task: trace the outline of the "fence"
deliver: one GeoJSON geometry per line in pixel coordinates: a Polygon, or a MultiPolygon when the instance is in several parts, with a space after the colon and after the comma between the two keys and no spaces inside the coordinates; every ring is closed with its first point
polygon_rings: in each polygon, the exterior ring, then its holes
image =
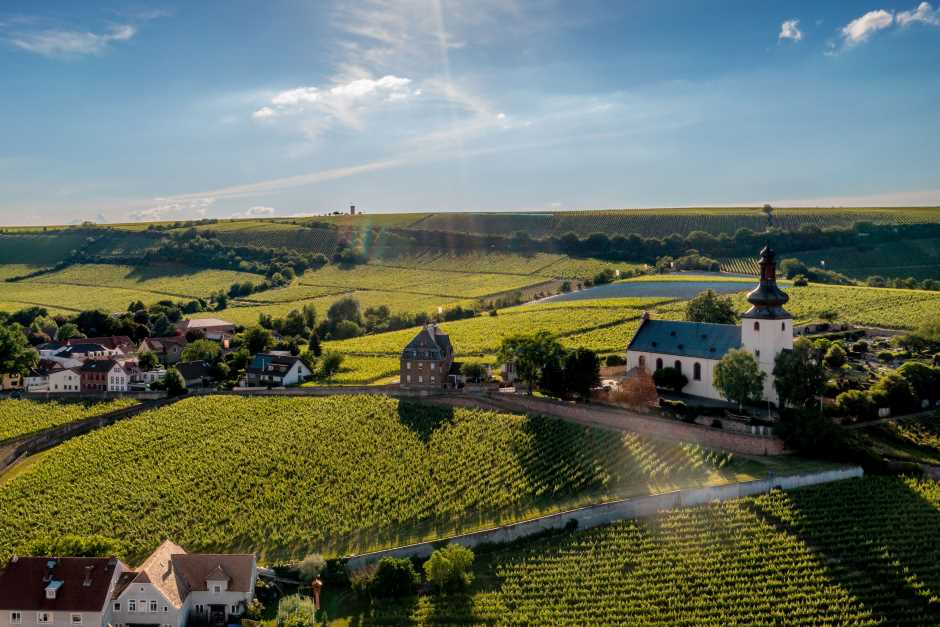
{"type": "Polygon", "coordinates": [[[593,505],[486,530],[459,535],[444,539],[420,543],[347,557],[346,568],[355,571],[384,557],[428,557],[437,545],[448,541],[471,548],[481,544],[510,542],[545,531],[562,529],[575,520],[579,529],[586,529],[626,519],[649,517],[665,510],[695,506],[765,493],[775,488],[786,490],[853,478],[861,478],[864,473],[861,467],[847,467],[839,469],[803,475],[795,475],[717,486],[683,490],[662,494],[638,497],[593,505]]]}

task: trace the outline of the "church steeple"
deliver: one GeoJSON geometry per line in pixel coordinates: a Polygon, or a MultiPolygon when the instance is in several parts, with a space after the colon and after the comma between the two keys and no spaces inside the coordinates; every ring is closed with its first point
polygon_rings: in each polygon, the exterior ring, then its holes
{"type": "Polygon", "coordinates": [[[747,312],[742,315],[743,318],[772,319],[788,319],[792,317],[782,306],[789,301],[789,296],[776,285],[776,272],[775,253],[769,246],[765,246],[760,253],[759,263],[761,271],[760,281],[758,286],[748,294],[747,299],[752,306],[747,312]]]}

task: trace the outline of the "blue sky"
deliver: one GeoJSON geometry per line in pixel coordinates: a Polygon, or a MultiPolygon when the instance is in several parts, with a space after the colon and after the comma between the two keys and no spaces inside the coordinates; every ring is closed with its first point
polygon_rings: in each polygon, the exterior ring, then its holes
{"type": "Polygon", "coordinates": [[[376,0],[368,2],[7,2],[0,7],[0,224],[316,214],[356,204],[367,212],[561,209],[773,203],[783,205],[940,204],[940,2],[769,1],[513,2],[506,0],[376,0]]]}

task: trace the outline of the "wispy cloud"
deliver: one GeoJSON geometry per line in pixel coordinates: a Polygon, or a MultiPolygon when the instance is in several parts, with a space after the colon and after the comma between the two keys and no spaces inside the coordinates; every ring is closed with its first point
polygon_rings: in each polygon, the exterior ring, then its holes
{"type": "Polygon", "coordinates": [[[129,23],[112,26],[107,32],[98,33],[83,31],[51,29],[17,33],[9,37],[10,44],[22,50],[48,57],[68,57],[100,54],[116,42],[127,42],[137,34],[137,28],[129,23]]]}
{"type": "Polygon", "coordinates": [[[778,40],[784,40],[801,41],[803,38],[803,34],[799,27],[799,19],[791,19],[783,22],[781,25],[780,31],[778,36],[778,40]]]}
{"type": "Polygon", "coordinates": [[[847,46],[852,46],[866,41],[876,32],[890,27],[894,21],[894,16],[891,12],[881,9],[871,11],[853,20],[841,29],[844,44],[847,46]]]}
{"type": "Polygon", "coordinates": [[[135,221],[153,221],[200,218],[205,217],[211,205],[215,204],[215,198],[204,196],[196,198],[158,198],[154,199],[155,204],[128,214],[129,219],[135,221]]]}
{"type": "Polygon", "coordinates": [[[270,217],[275,215],[276,209],[272,207],[262,206],[254,206],[243,211],[230,214],[229,218],[255,218],[270,217]]]}
{"type": "Polygon", "coordinates": [[[935,26],[940,26],[940,4],[937,9],[932,9],[930,3],[926,2],[921,2],[917,8],[911,11],[902,11],[897,13],[896,18],[897,25],[904,27],[916,23],[920,23],[935,26]]]}

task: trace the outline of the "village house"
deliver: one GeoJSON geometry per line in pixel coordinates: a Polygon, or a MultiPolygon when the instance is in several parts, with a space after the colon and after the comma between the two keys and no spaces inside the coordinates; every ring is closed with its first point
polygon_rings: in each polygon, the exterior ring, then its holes
{"type": "Polygon", "coordinates": [[[127,336],[103,336],[105,337],[77,338],[66,340],[65,343],[68,346],[79,344],[98,344],[112,351],[119,355],[132,355],[136,350],[135,343],[127,336]]]}
{"type": "Polygon", "coordinates": [[[258,571],[254,554],[191,554],[167,539],[135,570],[114,558],[100,557],[94,558],[14,557],[0,569],[0,627],[20,627],[27,625],[82,627],[185,627],[190,624],[217,626],[227,625],[240,619],[253,598],[258,571]]]}
{"type": "Polygon", "coordinates": [[[400,387],[410,389],[422,389],[429,390],[446,388],[450,382],[449,378],[453,361],[453,349],[449,337],[435,324],[428,324],[405,346],[400,359],[400,387]]]}
{"type": "Polygon", "coordinates": [[[234,323],[215,318],[206,318],[202,319],[194,319],[184,320],[176,324],[177,331],[184,337],[191,331],[201,332],[204,338],[212,340],[219,341],[232,336],[235,332],[235,327],[234,323]]]}
{"type": "Polygon", "coordinates": [[[255,556],[251,554],[190,554],[168,539],[151,554],[139,568],[121,575],[112,594],[112,624],[116,627],[128,627],[145,624],[156,624],[173,627],[185,627],[191,619],[194,623],[213,625],[226,625],[242,616],[253,597],[257,571],[255,556]]]}
{"type": "Polygon", "coordinates": [[[245,387],[276,387],[294,385],[301,383],[313,374],[301,359],[283,351],[272,351],[267,353],[257,353],[246,368],[245,387]]]}
{"type": "Polygon", "coordinates": [[[3,374],[0,378],[0,390],[5,391],[19,390],[24,388],[24,378],[18,374],[3,374]]]}
{"type": "Polygon", "coordinates": [[[207,362],[203,361],[178,362],[175,367],[181,376],[187,389],[203,387],[213,380],[211,368],[207,362]]]}
{"type": "Polygon", "coordinates": [[[754,355],[761,369],[766,375],[763,396],[765,400],[776,403],[778,399],[772,373],[776,357],[781,351],[793,348],[793,330],[792,317],[783,307],[790,297],[777,286],[775,270],[775,252],[766,246],[760,253],[761,276],[758,287],[748,294],[747,299],[751,306],[742,316],[741,325],[734,325],[650,319],[645,313],[642,322],[627,349],[627,368],[654,372],[666,367],[674,368],[686,376],[690,383],[682,390],[690,395],[719,400],[724,400],[714,385],[715,367],[724,355],[732,349],[744,349],[754,355]]]}
{"type": "Polygon", "coordinates": [[[109,348],[101,344],[85,341],[80,342],[82,343],[68,344],[53,354],[53,358],[66,360],[71,359],[82,361],[93,359],[105,359],[121,355],[117,349],[109,348]]]}
{"type": "Polygon", "coordinates": [[[78,367],[72,367],[49,371],[48,376],[47,391],[53,393],[77,393],[81,392],[81,375],[78,367]]]}
{"type": "Polygon", "coordinates": [[[113,359],[96,359],[87,361],[79,369],[81,380],[81,392],[127,392],[130,378],[122,365],[113,359]]]}
{"type": "Polygon", "coordinates": [[[49,380],[49,376],[52,372],[65,369],[63,365],[50,359],[41,358],[36,365],[29,371],[24,379],[24,386],[27,391],[48,391],[49,380]]]}
{"type": "Polygon", "coordinates": [[[185,336],[170,336],[168,337],[153,337],[144,339],[138,347],[138,354],[142,355],[149,352],[153,352],[157,357],[159,361],[165,365],[172,365],[178,362],[187,343],[185,336]]]}
{"type": "Polygon", "coordinates": [[[127,567],[115,558],[99,557],[14,557],[0,569],[0,627],[20,627],[30,625],[100,627],[110,624],[111,598],[119,577],[127,567]]]}

